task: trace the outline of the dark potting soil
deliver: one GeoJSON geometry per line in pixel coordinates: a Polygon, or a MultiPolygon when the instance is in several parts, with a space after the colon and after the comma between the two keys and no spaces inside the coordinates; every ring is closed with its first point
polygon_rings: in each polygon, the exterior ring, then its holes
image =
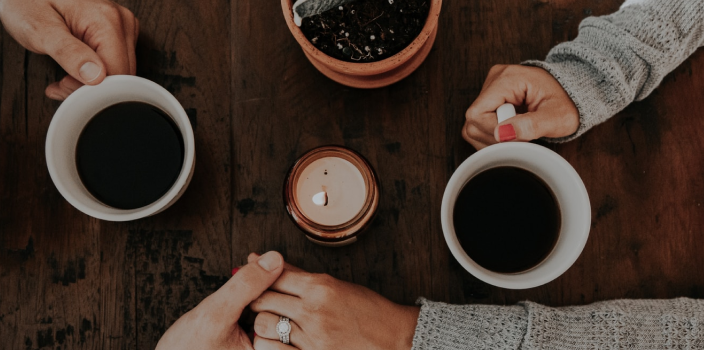
{"type": "Polygon", "coordinates": [[[350,62],[374,62],[390,57],[406,48],[420,33],[428,16],[431,0],[355,0],[340,7],[336,7],[321,14],[303,19],[301,29],[304,34],[311,43],[324,53],[337,59],[350,62]]]}

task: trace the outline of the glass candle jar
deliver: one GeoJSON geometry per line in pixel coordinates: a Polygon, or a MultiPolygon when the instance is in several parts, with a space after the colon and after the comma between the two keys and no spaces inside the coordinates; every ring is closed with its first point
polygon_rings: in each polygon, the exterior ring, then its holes
{"type": "Polygon", "coordinates": [[[379,198],[379,186],[378,179],[373,169],[366,159],[353,150],[340,146],[322,146],[309,151],[296,161],[287,174],[284,184],[284,203],[290,218],[306,235],[309,240],[324,246],[343,246],[355,242],[359,233],[369,226],[377,210],[379,198]]]}

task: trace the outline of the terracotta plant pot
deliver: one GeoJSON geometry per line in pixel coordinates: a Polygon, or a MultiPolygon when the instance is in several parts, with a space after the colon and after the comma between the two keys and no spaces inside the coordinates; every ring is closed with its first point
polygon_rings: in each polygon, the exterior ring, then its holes
{"type": "Polygon", "coordinates": [[[366,63],[355,63],[339,60],[329,56],[316,48],[305,36],[301,30],[294,22],[292,8],[293,0],[281,0],[282,8],[288,27],[310,61],[319,71],[331,79],[344,85],[357,88],[377,88],[387,86],[399,81],[409,75],[418,68],[428,55],[436,38],[438,21],[441,8],[442,0],[431,0],[428,18],[420,34],[408,46],[398,53],[381,61],[366,63]]]}

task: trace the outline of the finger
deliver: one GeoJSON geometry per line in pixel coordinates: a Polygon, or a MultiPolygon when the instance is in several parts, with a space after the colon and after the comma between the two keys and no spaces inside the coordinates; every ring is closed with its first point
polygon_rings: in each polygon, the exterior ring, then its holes
{"type": "MultiPolygon", "coordinates": [[[[277,315],[267,312],[263,312],[258,314],[254,324],[254,329],[257,335],[263,338],[278,340],[279,336],[277,332],[276,327],[280,319],[277,315]]],[[[290,320],[291,330],[289,336],[290,344],[299,348],[306,348],[305,344],[302,344],[303,332],[298,325],[292,320],[290,320]]]]}
{"type": "Polygon", "coordinates": [[[295,320],[303,315],[303,313],[301,305],[302,301],[300,298],[286,294],[279,293],[270,291],[266,291],[249,305],[253,312],[267,312],[288,317],[295,320]]]}
{"type": "Polygon", "coordinates": [[[476,147],[481,144],[482,148],[488,145],[496,143],[494,139],[493,132],[494,131],[492,128],[490,133],[485,132],[476,127],[473,123],[467,122],[463,130],[462,134],[464,139],[478,149],[480,149],[476,147]]]}
{"type": "MultiPolygon", "coordinates": [[[[103,14],[104,20],[100,27],[93,33],[85,38],[87,44],[95,49],[95,51],[104,63],[107,71],[107,75],[130,74],[130,61],[126,41],[127,33],[123,21],[123,14],[116,6],[114,9],[106,10],[103,14]]],[[[134,28],[129,28],[129,32],[133,32],[134,28]]]]}
{"type": "Polygon", "coordinates": [[[485,115],[481,117],[477,118],[468,119],[465,124],[463,132],[466,132],[469,137],[484,135],[491,137],[493,136],[493,132],[498,122],[497,118],[495,113],[492,115],[485,115]]]}
{"type": "Polygon", "coordinates": [[[122,14],[123,24],[125,36],[125,41],[130,70],[128,74],[135,75],[136,73],[136,57],[135,53],[136,39],[137,32],[135,29],[137,26],[136,21],[137,21],[131,11],[123,7],[119,7],[122,14]]]}
{"type": "Polygon", "coordinates": [[[545,136],[553,130],[560,127],[559,123],[561,122],[561,118],[555,118],[550,115],[543,112],[530,112],[518,115],[508,120],[497,126],[494,132],[495,140],[501,142],[514,141],[530,141],[545,136]]]}
{"type": "Polygon", "coordinates": [[[56,82],[51,84],[46,88],[45,93],[47,97],[58,100],[64,100],[77,89],[84,85],[69,75],[68,75],[58,82],[56,82]]]}
{"type": "Polygon", "coordinates": [[[468,113],[477,118],[489,115],[496,117],[496,110],[502,105],[506,103],[510,103],[514,105],[523,105],[526,96],[527,86],[519,81],[502,77],[498,77],[481,91],[477,98],[468,109],[468,113]]]}
{"type": "MultiPolygon", "coordinates": [[[[286,262],[284,267],[286,270],[300,272],[305,272],[305,271],[301,269],[286,262]]],[[[253,252],[249,254],[248,258],[248,262],[250,262],[259,257],[259,255],[253,252]]]]}
{"type": "Polygon", "coordinates": [[[45,89],[45,95],[52,100],[63,101],[67,98],[69,94],[60,87],[60,82],[56,82],[51,84],[45,89]]]}
{"type": "Polygon", "coordinates": [[[224,323],[227,320],[238,319],[244,308],[262,294],[280,275],[283,270],[283,258],[279,253],[271,251],[263,255],[256,261],[245,266],[238,270],[236,274],[221,288],[210,296],[205,300],[207,312],[213,313],[216,318],[222,318],[224,323]]]}
{"type": "Polygon", "coordinates": [[[277,340],[266,339],[258,336],[255,336],[253,343],[254,350],[291,350],[298,349],[293,346],[284,344],[277,340]]]}
{"type": "Polygon", "coordinates": [[[53,58],[66,72],[77,80],[84,84],[93,85],[100,83],[106,75],[106,68],[101,58],[95,51],[72,35],[66,27],[52,27],[47,30],[46,39],[42,44],[44,47],[40,49],[53,58]]]}

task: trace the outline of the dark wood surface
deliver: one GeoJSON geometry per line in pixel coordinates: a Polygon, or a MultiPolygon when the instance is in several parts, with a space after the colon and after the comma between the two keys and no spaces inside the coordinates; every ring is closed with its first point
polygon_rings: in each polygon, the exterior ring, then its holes
{"type": "Polygon", "coordinates": [[[580,304],[616,298],[704,297],[704,135],[704,52],[700,50],[668,76],[657,91],[572,143],[550,146],[569,161],[581,175],[590,194],[593,216],[591,236],[579,260],[563,276],[541,287],[519,292],[492,287],[467,274],[449,253],[442,236],[439,213],[444,187],[455,168],[474,151],[459,137],[465,110],[478,93],[491,65],[544,57],[553,45],[574,38],[581,18],[615,12],[620,0],[447,1],[443,4],[437,41],[425,63],[408,79],[387,88],[366,91],[347,88],[325,78],[308,62],[285,25],[278,0],[199,1],[175,0],[147,1],[121,0],[141,21],[137,74],[167,87],[185,107],[194,125],[198,160],[193,181],[184,196],[173,207],[154,217],[128,223],[103,222],[86,216],[69,205],[56,190],[45,167],[44,146],[48,124],[58,104],[43,97],[43,88],[64,74],[49,58],[29,53],[3,32],[1,39],[0,102],[0,349],[151,349],[170,324],[227,280],[231,267],[245,263],[249,251],[279,250],[292,264],[366,286],[399,303],[412,303],[419,295],[446,302],[510,304],[527,299],[554,306],[580,304]],[[377,170],[383,189],[379,213],[371,229],[356,244],[336,250],[312,245],[288,220],[282,204],[281,191],[284,174],[299,155],[321,144],[344,144],[364,154],[377,170]]]}

